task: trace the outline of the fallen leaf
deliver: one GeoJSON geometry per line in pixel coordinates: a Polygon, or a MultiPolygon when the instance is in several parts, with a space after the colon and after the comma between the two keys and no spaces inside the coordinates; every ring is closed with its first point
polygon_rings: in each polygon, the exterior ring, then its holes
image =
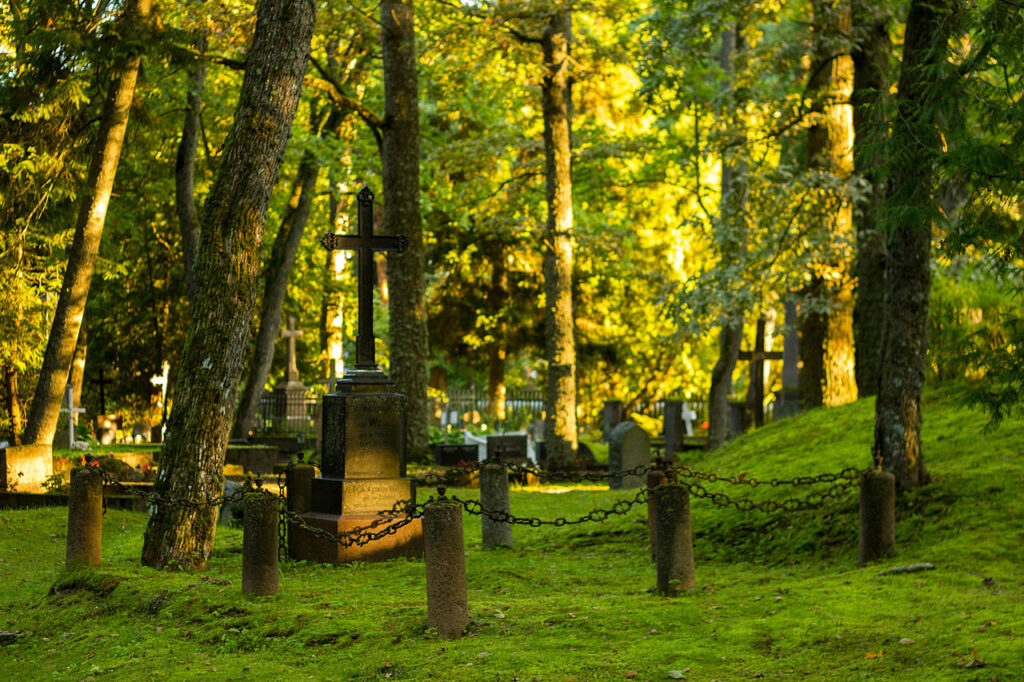
{"type": "Polygon", "coordinates": [[[883,651],[882,649],[877,652],[867,652],[864,657],[866,659],[874,659],[882,657],[883,651]]]}
{"type": "Polygon", "coordinates": [[[997,622],[990,620],[986,620],[983,624],[979,626],[978,631],[983,632],[989,627],[993,627],[997,625],[997,622]]]}
{"type": "Polygon", "coordinates": [[[899,643],[905,645],[914,643],[915,640],[908,638],[903,638],[899,639],[899,643]]]}
{"type": "Polygon", "coordinates": [[[625,674],[626,679],[627,678],[633,678],[638,676],[638,672],[636,671],[630,671],[625,674]]]}
{"type": "Polygon", "coordinates": [[[685,675],[683,671],[679,670],[668,670],[667,673],[668,677],[672,679],[685,679],[685,675]]]}

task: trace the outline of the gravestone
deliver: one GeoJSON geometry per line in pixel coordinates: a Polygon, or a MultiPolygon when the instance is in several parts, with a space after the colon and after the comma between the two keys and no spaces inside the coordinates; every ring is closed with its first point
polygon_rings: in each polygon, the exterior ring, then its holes
{"type": "MultiPolygon", "coordinates": [[[[406,476],[406,396],[392,392],[393,382],[376,364],[373,329],[373,251],[404,251],[408,244],[404,237],[373,235],[373,194],[365,185],[358,195],[358,235],[325,234],[320,241],[326,249],[355,249],[358,254],[358,326],[355,364],[348,369],[334,392],[327,394],[322,400],[322,434],[321,476],[312,480],[310,504],[312,511],[301,516],[306,525],[334,534],[346,533],[378,523],[373,532],[387,530],[389,519],[405,519],[405,512],[393,509],[404,500],[415,500],[415,485],[406,476]]],[[[358,561],[371,561],[423,554],[422,521],[416,519],[391,533],[362,545],[343,546],[297,528],[292,547],[294,558],[337,564],[358,561]]]]}
{"type": "Polygon", "coordinates": [[[798,313],[796,303],[788,300],[785,304],[785,324],[786,330],[783,342],[782,390],[775,392],[776,399],[775,418],[782,418],[796,414],[801,411],[799,380],[799,356],[798,313]]]}
{"type": "Polygon", "coordinates": [[[121,428],[121,417],[110,414],[99,414],[94,419],[94,432],[99,443],[103,445],[108,445],[114,443],[117,430],[121,428]]]}
{"type": "Polygon", "coordinates": [[[479,457],[479,446],[475,444],[436,444],[431,447],[432,454],[436,463],[443,466],[458,466],[462,464],[470,464],[478,461],[479,457]]]}
{"type": "Polygon", "coordinates": [[[138,421],[132,425],[131,441],[134,443],[139,443],[148,442],[151,434],[151,425],[145,421],[138,421]]]}
{"type": "Polygon", "coordinates": [[[665,442],[664,456],[668,458],[682,449],[682,420],[681,416],[682,408],[682,402],[677,400],[665,400],[663,410],[663,427],[665,442]]]}
{"type": "Polygon", "coordinates": [[[616,400],[605,400],[602,413],[603,420],[602,437],[602,442],[607,442],[612,429],[624,420],[624,407],[622,401],[616,400]]]}
{"type": "Polygon", "coordinates": [[[627,489],[638,488],[644,485],[646,481],[646,474],[616,475],[643,465],[651,464],[650,437],[638,424],[630,421],[624,421],[614,428],[609,438],[609,472],[612,476],[609,485],[610,489],[627,489]]]}
{"type": "Polygon", "coordinates": [[[306,414],[305,404],[306,386],[299,381],[295,341],[305,335],[302,331],[295,328],[295,317],[289,317],[287,328],[281,331],[280,336],[287,340],[287,366],[283,381],[277,384],[273,389],[275,426],[277,430],[288,430],[299,427],[305,426],[306,414]]]}
{"type": "Polygon", "coordinates": [[[53,473],[52,445],[32,445],[14,446],[8,445],[0,449],[0,491],[40,493],[45,492],[44,483],[53,473]]]}
{"type": "Polygon", "coordinates": [[[487,458],[492,459],[500,456],[501,461],[507,464],[527,465],[530,463],[528,457],[528,439],[526,435],[489,435],[487,439],[487,458]]]}

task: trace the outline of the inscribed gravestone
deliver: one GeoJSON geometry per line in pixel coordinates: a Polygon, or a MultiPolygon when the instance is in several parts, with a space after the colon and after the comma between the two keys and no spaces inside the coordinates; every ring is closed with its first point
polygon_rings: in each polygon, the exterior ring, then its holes
{"type": "Polygon", "coordinates": [[[650,437],[637,423],[626,421],[621,423],[613,429],[609,437],[609,473],[613,476],[610,480],[610,488],[617,489],[638,488],[645,485],[645,474],[615,475],[651,463],[650,443],[650,437]]]}

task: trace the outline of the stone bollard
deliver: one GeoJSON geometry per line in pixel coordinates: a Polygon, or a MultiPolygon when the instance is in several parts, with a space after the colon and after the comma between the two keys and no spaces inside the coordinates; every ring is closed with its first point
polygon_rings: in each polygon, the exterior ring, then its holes
{"type": "Polygon", "coordinates": [[[278,593],[278,498],[269,492],[258,490],[251,492],[247,492],[244,497],[243,528],[242,591],[246,594],[259,596],[272,595],[278,593]]]}
{"type": "Polygon", "coordinates": [[[460,637],[468,624],[468,606],[463,538],[462,507],[458,503],[445,499],[442,494],[441,499],[426,503],[423,515],[423,525],[425,552],[428,626],[437,630],[441,638],[452,639],[460,637]]]}
{"type": "MultiPolygon", "coordinates": [[[[656,529],[657,509],[654,491],[658,487],[666,483],[669,479],[665,470],[659,468],[648,471],[646,477],[646,487],[648,492],[647,507],[647,521],[651,559],[656,561],[656,552],[657,538],[656,529]]],[[[664,463],[661,459],[656,462],[660,466],[664,463]]]]}
{"type": "MultiPolygon", "coordinates": [[[[510,501],[508,475],[505,465],[497,460],[490,460],[481,467],[480,474],[480,499],[483,509],[490,512],[496,512],[508,514],[510,510],[510,501]]],[[[499,546],[513,547],[512,524],[492,519],[485,514],[481,516],[482,522],[482,543],[484,548],[491,548],[499,546]]]]}
{"type": "Polygon", "coordinates": [[[895,549],[895,480],[893,474],[883,471],[867,471],[860,476],[860,499],[859,516],[860,522],[858,564],[862,565],[890,555],[895,549]]]}
{"type": "MultiPolygon", "coordinates": [[[[315,466],[300,463],[295,466],[289,468],[286,472],[287,510],[297,515],[305,514],[311,511],[312,483],[316,473],[315,466]]],[[[295,544],[293,540],[296,534],[303,532],[298,524],[288,520],[287,529],[288,557],[295,558],[294,550],[295,544]]]]}
{"type": "Polygon", "coordinates": [[[660,487],[655,493],[657,511],[656,526],[656,552],[657,590],[663,595],[672,595],[695,586],[695,572],[693,552],[688,489],[676,483],[660,487]]]}
{"type": "Polygon", "coordinates": [[[88,466],[75,469],[71,472],[68,505],[68,520],[66,550],[66,569],[71,570],[85,566],[98,566],[101,562],[103,503],[103,474],[97,467],[88,466]]]}

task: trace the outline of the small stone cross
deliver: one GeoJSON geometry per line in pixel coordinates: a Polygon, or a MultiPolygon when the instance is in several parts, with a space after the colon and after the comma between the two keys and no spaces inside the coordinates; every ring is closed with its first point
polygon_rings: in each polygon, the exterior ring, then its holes
{"type": "Polygon", "coordinates": [[[329,377],[316,380],[316,383],[321,383],[326,384],[328,393],[331,393],[335,391],[338,378],[336,374],[336,362],[334,358],[328,358],[330,369],[329,377]]]}
{"type": "Polygon", "coordinates": [[[304,332],[295,328],[295,321],[294,317],[289,317],[287,329],[281,331],[280,336],[288,340],[288,348],[287,355],[288,361],[285,379],[286,382],[297,382],[299,375],[297,367],[296,350],[295,340],[303,336],[304,332]]]}
{"type": "Polygon", "coordinates": [[[60,413],[68,413],[68,443],[67,447],[74,450],[75,438],[75,415],[87,411],[83,408],[74,406],[74,389],[70,384],[66,386],[65,402],[65,406],[60,409],[60,413]]]}
{"type": "Polygon", "coordinates": [[[683,423],[685,436],[694,436],[693,423],[697,416],[696,412],[688,405],[690,404],[684,402],[681,411],[681,416],[683,423]]]}
{"type": "Polygon", "coordinates": [[[329,251],[341,249],[357,251],[358,260],[358,329],[356,343],[355,373],[381,374],[375,360],[375,351],[373,327],[373,299],[374,251],[403,252],[408,248],[409,242],[405,235],[391,236],[373,234],[373,192],[366,185],[358,192],[358,235],[323,234],[320,244],[329,251]]]}

